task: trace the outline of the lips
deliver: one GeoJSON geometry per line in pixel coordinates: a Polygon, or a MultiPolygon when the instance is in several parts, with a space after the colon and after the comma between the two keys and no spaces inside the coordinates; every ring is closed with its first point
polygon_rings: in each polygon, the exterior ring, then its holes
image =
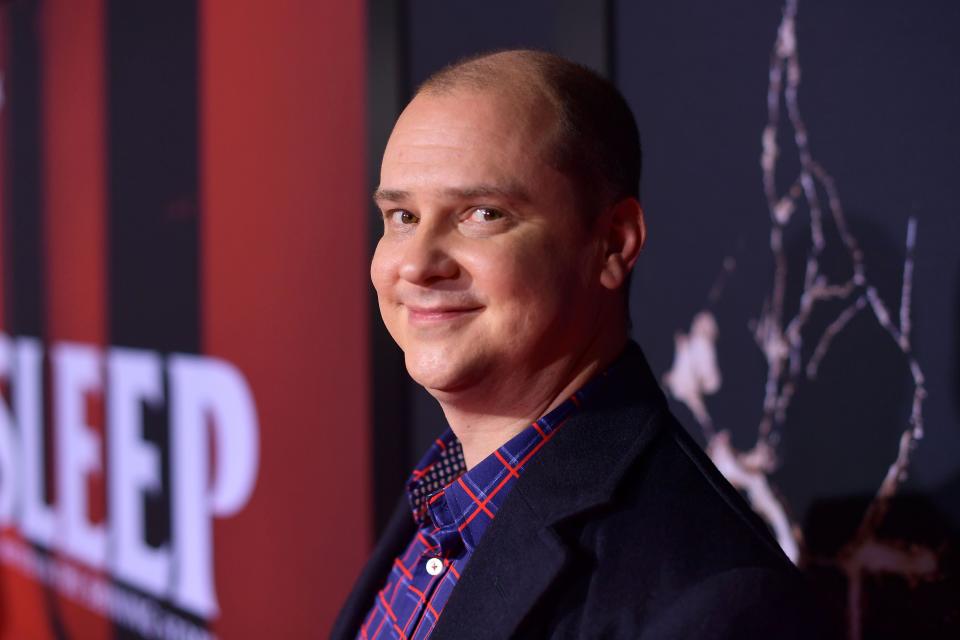
{"type": "Polygon", "coordinates": [[[416,323],[439,323],[464,318],[481,310],[483,306],[454,306],[420,307],[407,305],[407,309],[409,321],[416,323]]]}

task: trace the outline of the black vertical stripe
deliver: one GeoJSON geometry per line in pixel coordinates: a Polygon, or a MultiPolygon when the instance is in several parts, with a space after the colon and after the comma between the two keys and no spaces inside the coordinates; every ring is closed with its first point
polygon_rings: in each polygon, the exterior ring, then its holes
{"type": "Polygon", "coordinates": [[[598,0],[591,2],[584,2],[580,0],[558,0],[554,6],[554,40],[556,53],[589,67],[609,79],[613,79],[612,32],[612,0],[598,0]]]}
{"type": "Polygon", "coordinates": [[[12,334],[43,337],[46,329],[44,295],[45,269],[43,251],[43,218],[42,214],[40,109],[41,101],[39,75],[39,44],[37,38],[38,3],[34,2],[17,2],[8,8],[10,31],[10,59],[6,90],[8,161],[6,216],[5,227],[9,270],[7,282],[8,328],[12,334]]]}
{"type": "Polygon", "coordinates": [[[602,45],[605,51],[606,67],[606,72],[605,77],[616,84],[618,81],[618,75],[620,68],[617,45],[618,39],[618,27],[616,19],[616,9],[615,0],[604,0],[604,41],[602,45]]]}
{"type": "MultiPolygon", "coordinates": [[[[372,407],[372,485],[374,534],[378,539],[393,511],[410,469],[412,435],[410,421],[408,380],[402,353],[387,332],[381,319],[375,294],[371,290],[370,307],[371,387],[372,407]]],[[[407,1],[371,0],[368,4],[367,42],[368,50],[367,80],[368,92],[368,186],[371,194],[379,183],[380,161],[395,120],[409,98],[407,1]]],[[[373,252],[382,232],[379,214],[373,207],[374,216],[369,227],[369,252],[373,252]]]]}
{"type": "Polygon", "coordinates": [[[12,196],[8,186],[13,184],[12,173],[13,146],[10,136],[10,92],[12,88],[12,70],[9,62],[12,57],[12,35],[13,31],[12,14],[6,7],[0,10],[3,22],[0,26],[0,48],[6,62],[0,89],[3,93],[0,113],[3,117],[3,137],[0,152],[3,156],[2,170],[3,174],[0,178],[0,250],[0,291],[3,314],[0,318],[0,329],[8,333],[12,332],[13,261],[11,252],[14,245],[11,235],[11,226],[12,196]]]}
{"type": "Polygon", "coordinates": [[[110,338],[114,344],[151,348],[160,351],[199,352],[200,336],[198,258],[198,216],[197,3],[175,0],[159,3],[145,3],[111,0],[107,6],[109,133],[109,262],[110,338]]]}
{"type": "MultiPolygon", "coordinates": [[[[107,62],[109,211],[107,216],[109,335],[112,344],[164,352],[200,352],[201,327],[199,277],[198,144],[198,11],[196,2],[180,0],[152,3],[108,0],[106,16],[107,62]]],[[[146,499],[146,533],[149,544],[158,545],[171,542],[170,503],[169,394],[162,409],[145,408],[143,437],[160,448],[163,491],[146,499]]],[[[117,629],[118,637],[127,637],[127,629],[117,629]]],[[[203,623],[181,610],[178,615],[203,623]]]]}

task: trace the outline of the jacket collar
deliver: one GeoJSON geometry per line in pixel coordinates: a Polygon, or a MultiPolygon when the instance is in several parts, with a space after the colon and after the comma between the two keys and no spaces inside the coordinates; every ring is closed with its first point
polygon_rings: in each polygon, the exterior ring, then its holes
{"type": "Polygon", "coordinates": [[[607,386],[595,400],[578,412],[531,461],[477,547],[450,598],[432,635],[436,640],[502,637],[509,637],[563,568],[569,552],[556,527],[561,521],[608,502],[629,466],[652,443],[665,422],[655,418],[666,410],[666,401],[639,347],[631,341],[614,366],[621,368],[619,383],[607,386]]]}

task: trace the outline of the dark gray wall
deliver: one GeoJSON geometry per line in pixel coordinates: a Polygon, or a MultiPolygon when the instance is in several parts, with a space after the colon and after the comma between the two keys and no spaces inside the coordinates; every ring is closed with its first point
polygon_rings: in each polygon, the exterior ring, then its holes
{"type": "MultiPolygon", "coordinates": [[[[935,636],[960,621],[956,533],[960,526],[960,184],[960,76],[959,5],[948,0],[919,3],[854,1],[829,3],[800,0],[796,23],[801,80],[798,99],[813,157],[834,180],[850,230],[861,247],[866,278],[899,326],[908,219],[916,222],[909,353],[899,347],[865,304],[830,344],[814,380],[802,374],[774,442],[779,465],[766,478],[788,516],[802,529],[802,563],[821,588],[842,605],[854,579],[865,593],[860,614],[847,614],[851,637],[883,637],[905,633],[935,636]],[[923,436],[911,449],[905,479],[870,528],[862,526],[910,420],[914,389],[908,359],[912,358],[924,374],[923,436]],[[901,568],[887,573],[864,567],[855,576],[839,568],[840,558],[868,538],[900,554],[901,568]],[[937,556],[935,572],[922,571],[909,564],[928,552],[937,556]]],[[[464,55],[501,47],[524,46],[551,49],[593,66],[616,81],[636,113],[644,146],[643,194],[650,239],[636,270],[631,298],[634,332],[659,376],[671,369],[677,332],[686,333],[696,312],[710,311],[718,323],[717,362],[723,376],[722,388],[706,398],[714,429],[728,431],[737,450],[747,451],[757,442],[768,365],[752,334],[774,282],[768,213],[760,165],[771,53],[783,11],[781,3],[682,1],[671,2],[463,2],[411,0],[403,6],[404,97],[431,72],[464,55]]],[[[435,401],[404,377],[402,402],[403,464],[394,471],[402,479],[445,423],[435,401]]],[[[810,251],[809,214],[801,205],[783,232],[788,278],[785,312],[792,316],[799,308],[805,262],[810,251]]],[[[819,305],[807,324],[801,358],[807,363],[822,332],[867,289],[861,285],[849,298],[819,305]]],[[[851,273],[837,230],[827,221],[821,268],[833,281],[845,281],[851,273]]],[[[779,137],[778,192],[785,192],[801,165],[787,126],[779,137]]],[[[674,411],[702,443],[708,438],[684,403],[673,401],[674,411]]]]}
{"type": "MultiPolygon", "coordinates": [[[[801,75],[798,100],[813,156],[834,179],[849,227],[863,251],[865,274],[899,326],[908,218],[916,219],[911,348],[924,377],[923,436],[912,450],[905,479],[881,520],[863,530],[862,525],[910,419],[914,388],[907,358],[866,305],[835,338],[813,381],[801,376],[780,432],[779,466],[768,478],[794,521],[803,526],[807,571],[840,600],[853,578],[837,566],[863,531],[899,556],[897,572],[862,570],[862,637],[935,637],[958,621],[956,533],[960,524],[960,339],[960,251],[960,183],[956,178],[960,165],[960,74],[958,70],[960,7],[946,0],[919,4],[859,1],[832,3],[800,1],[795,25],[801,75]],[[924,573],[908,565],[926,552],[938,555],[937,571],[924,573]]],[[[724,386],[706,401],[716,429],[727,429],[741,451],[756,443],[768,365],[751,332],[769,296],[774,270],[769,241],[770,221],[761,180],[761,135],[767,120],[768,69],[782,9],[775,3],[684,1],[666,3],[620,2],[615,15],[617,82],[635,111],[645,146],[644,198],[650,233],[649,245],[638,266],[631,299],[636,335],[659,374],[672,366],[675,332],[689,332],[692,316],[703,309],[713,313],[719,325],[717,355],[724,386]],[[728,257],[737,265],[730,273],[721,267],[728,257]],[[720,279],[722,295],[709,297],[720,279]]],[[[798,209],[784,234],[790,276],[786,304],[789,316],[798,308],[805,261],[810,247],[808,213],[798,209]]],[[[803,356],[808,360],[819,335],[850,301],[820,305],[809,321],[803,356]]],[[[782,136],[777,189],[785,191],[801,165],[790,139],[782,136]]],[[[822,265],[836,282],[851,274],[843,253],[826,251],[822,265]]],[[[677,415],[703,440],[695,418],[682,403],[673,404],[677,415]]],[[[825,224],[827,247],[840,245],[835,227],[825,224]]]]}

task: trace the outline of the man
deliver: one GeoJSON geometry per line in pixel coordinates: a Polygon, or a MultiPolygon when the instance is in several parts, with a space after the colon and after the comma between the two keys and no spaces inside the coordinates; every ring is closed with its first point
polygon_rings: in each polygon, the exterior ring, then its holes
{"type": "Polygon", "coordinates": [[[521,50],[485,55],[449,67],[429,79],[401,115],[386,148],[376,197],[385,228],[370,270],[386,327],[404,352],[407,369],[439,402],[450,425],[411,475],[408,490],[335,624],[334,638],[404,638],[610,637],[621,638],[805,637],[804,594],[796,572],[749,509],[673,419],[638,347],[628,340],[627,284],[646,237],[639,195],[640,141],[630,110],[614,87],[588,70],[548,53],[521,50]]]}

